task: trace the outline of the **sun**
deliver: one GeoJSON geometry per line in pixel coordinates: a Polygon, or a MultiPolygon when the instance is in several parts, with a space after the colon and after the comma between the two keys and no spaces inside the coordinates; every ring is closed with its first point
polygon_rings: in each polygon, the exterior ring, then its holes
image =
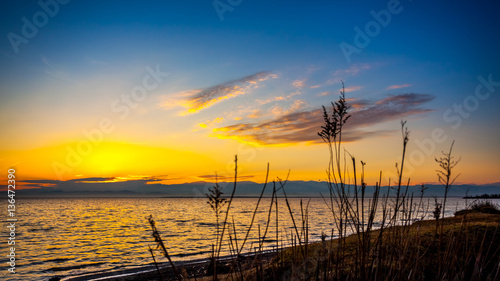
{"type": "Polygon", "coordinates": [[[137,157],[137,149],[132,149],[129,145],[117,143],[106,143],[98,146],[84,159],[82,167],[86,170],[92,172],[92,174],[107,175],[107,176],[118,175],[127,170],[137,157]]]}

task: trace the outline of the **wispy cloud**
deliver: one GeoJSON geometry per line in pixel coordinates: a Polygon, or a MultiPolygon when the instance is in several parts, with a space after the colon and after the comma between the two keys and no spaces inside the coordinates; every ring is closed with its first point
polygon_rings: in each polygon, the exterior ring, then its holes
{"type": "Polygon", "coordinates": [[[284,101],[288,100],[293,97],[302,93],[299,92],[293,92],[285,96],[276,96],[262,100],[260,99],[259,99],[255,101],[261,105],[264,105],[270,103],[278,101],[284,101]]]}
{"type": "Polygon", "coordinates": [[[171,109],[180,106],[188,107],[187,100],[197,94],[201,92],[203,90],[197,89],[193,89],[189,90],[183,91],[177,93],[164,96],[160,97],[162,98],[161,107],[165,109],[171,109]]]}
{"type": "MultiPolygon", "coordinates": [[[[316,109],[314,110],[293,112],[276,118],[271,120],[255,123],[241,123],[214,129],[213,135],[220,138],[230,138],[245,142],[251,142],[263,145],[283,145],[304,142],[318,143],[321,142],[317,134],[323,122],[322,117],[322,109],[316,109]]],[[[347,125],[344,137],[345,141],[355,141],[370,136],[387,134],[387,131],[380,130],[376,131],[370,131],[365,128],[370,126],[388,121],[402,118],[406,116],[422,114],[432,110],[420,106],[432,100],[435,96],[424,94],[410,93],[401,95],[389,96],[378,101],[356,100],[350,101],[350,104],[353,108],[352,116],[347,125]]]]}
{"type": "MultiPolygon", "coordinates": [[[[348,87],[344,89],[346,93],[357,91],[363,88],[361,87],[363,86],[350,86],[352,87],[348,87]]],[[[339,91],[341,90],[343,89],[339,89],[339,91]]]]}
{"type": "Polygon", "coordinates": [[[265,115],[264,114],[261,109],[256,109],[254,110],[253,110],[251,114],[250,114],[245,117],[252,119],[259,118],[265,115]]]}
{"type": "Polygon", "coordinates": [[[305,87],[305,83],[306,79],[302,79],[304,80],[296,80],[292,83],[293,87],[297,88],[301,89],[299,88],[303,88],[305,87]]]}
{"type": "Polygon", "coordinates": [[[321,96],[326,96],[331,94],[333,93],[329,91],[325,91],[320,93],[316,96],[323,97],[321,96]]]}
{"type": "Polygon", "coordinates": [[[133,176],[121,177],[100,177],[82,178],[63,181],[57,180],[24,180],[19,182],[30,188],[38,188],[43,191],[76,192],[112,192],[124,190],[134,190],[138,191],[154,184],[158,185],[162,185],[161,182],[166,180],[166,176],[139,176],[131,175],[133,176]]]}
{"type": "Polygon", "coordinates": [[[399,85],[392,85],[387,87],[386,90],[399,89],[409,87],[413,85],[410,84],[403,84],[399,85]]]}
{"type": "Polygon", "coordinates": [[[276,96],[274,97],[269,98],[262,100],[263,99],[258,99],[255,101],[261,105],[264,105],[273,102],[278,101],[282,101],[286,99],[288,97],[282,96],[276,96]]]}
{"type": "Polygon", "coordinates": [[[366,63],[362,64],[357,64],[353,65],[346,69],[339,69],[333,72],[332,71],[331,77],[322,84],[319,84],[311,86],[311,88],[317,88],[325,86],[333,85],[334,84],[339,83],[347,78],[352,76],[356,76],[358,74],[362,71],[367,70],[372,68],[373,67],[369,64],[366,63]]]}
{"type": "Polygon", "coordinates": [[[198,126],[202,128],[208,128],[213,126],[218,123],[220,123],[225,119],[221,117],[218,117],[212,120],[209,120],[202,123],[199,123],[198,126]]]}
{"type": "Polygon", "coordinates": [[[53,65],[49,59],[44,55],[42,55],[41,58],[42,62],[48,67],[53,67],[53,65]]]}
{"type": "Polygon", "coordinates": [[[307,107],[307,103],[305,101],[301,100],[295,100],[288,108],[288,109],[277,105],[271,108],[271,113],[275,116],[281,116],[304,110],[305,107],[307,107]]]}
{"type": "Polygon", "coordinates": [[[168,108],[176,106],[182,106],[186,108],[186,111],[181,114],[183,115],[190,114],[198,112],[203,109],[210,107],[221,101],[234,97],[248,93],[249,91],[258,87],[258,83],[273,78],[277,78],[277,75],[269,72],[261,72],[214,86],[206,89],[185,91],[173,96],[164,103],[164,107],[168,108]]]}
{"type": "Polygon", "coordinates": [[[365,63],[363,64],[357,64],[353,65],[347,69],[341,69],[334,72],[333,76],[337,77],[337,78],[345,76],[352,76],[357,75],[360,71],[370,69],[371,67],[369,64],[365,63]]]}
{"type": "MultiPolygon", "coordinates": [[[[202,180],[210,182],[216,181],[215,180],[224,182],[225,181],[233,181],[235,177],[231,176],[211,175],[200,175],[196,177],[202,180]]],[[[255,177],[252,175],[238,175],[238,180],[247,180],[255,177]]]]}
{"type": "Polygon", "coordinates": [[[47,56],[42,55],[41,58],[42,63],[43,61],[44,67],[43,71],[47,74],[57,79],[72,83],[82,87],[85,85],[79,81],[75,79],[65,71],[61,71],[47,56]]]}

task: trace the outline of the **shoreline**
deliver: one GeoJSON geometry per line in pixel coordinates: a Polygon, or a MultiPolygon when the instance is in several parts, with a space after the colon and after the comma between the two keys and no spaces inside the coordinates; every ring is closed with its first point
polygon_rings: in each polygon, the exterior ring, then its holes
{"type": "MultiPolygon", "coordinates": [[[[48,280],[73,281],[96,281],[100,280],[113,281],[124,281],[147,280],[155,280],[159,278],[158,271],[155,264],[153,264],[138,266],[134,268],[119,269],[108,271],[96,272],[80,275],[60,277],[52,277],[55,279],[50,279],[48,280]]],[[[174,265],[179,269],[185,270],[189,274],[195,273],[201,275],[210,263],[210,258],[200,258],[198,259],[183,261],[175,261],[174,265]]],[[[171,266],[169,262],[160,262],[158,266],[163,275],[167,274],[167,279],[171,279],[175,277],[171,266]]],[[[275,250],[265,250],[259,254],[267,259],[273,258],[276,254],[275,250]]],[[[228,263],[234,260],[235,255],[227,255],[219,258],[220,263],[228,263]]],[[[257,254],[253,253],[244,253],[239,256],[247,260],[253,259],[257,254]]],[[[281,251],[287,248],[286,247],[280,250],[281,251]]]]}

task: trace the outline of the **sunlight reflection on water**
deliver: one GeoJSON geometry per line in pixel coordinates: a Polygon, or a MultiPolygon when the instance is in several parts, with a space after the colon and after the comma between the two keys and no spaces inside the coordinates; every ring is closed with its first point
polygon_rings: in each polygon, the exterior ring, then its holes
{"type": "MultiPolygon", "coordinates": [[[[214,214],[203,198],[176,199],[168,198],[110,198],[36,199],[19,198],[17,202],[16,249],[16,275],[8,274],[5,266],[2,275],[8,280],[46,280],[54,276],[64,276],[151,264],[152,260],[147,245],[154,246],[151,230],[146,217],[152,215],[174,261],[206,258],[215,239],[216,228],[214,214]]],[[[321,198],[312,198],[309,205],[310,240],[319,240],[322,233],[330,234],[333,224],[330,211],[321,198]]],[[[234,218],[238,240],[242,239],[250,222],[257,199],[234,199],[231,207],[230,220],[234,218]]],[[[246,247],[249,251],[257,239],[258,224],[263,232],[266,225],[270,199],[263,199],[256,217],[254,228],[246,247]]],[[[288,240],[293,226],[283,199],[280,199],[279,208],[280,239],[288,240]]],[[[465,200],[451,197],[447,204],[447,215],[452,215],[455,210],[465,206],[465,200]]],[[[300,199],[289,199],[295,215],[296,224],[301,225],[300,210],[300,199]]],[[[267,238],[268,246],[274,245],[275,237],[275,218],[273,213],[267,238]]],[[[5,265],[8,259],[3,254],[0,262],[5,265]]],[[[2,231],[3,240],[6,241],[7,231],[2,231]]],[[[228,254],[227,245],[221,254],[228,254]]],[[[423,199],[433,206],[433,200],[423,199]]],[[[159,261],[165,259],[157,253],[159,261]]],[[[309,199],[303,199],[305,205],[309,199]]]]}

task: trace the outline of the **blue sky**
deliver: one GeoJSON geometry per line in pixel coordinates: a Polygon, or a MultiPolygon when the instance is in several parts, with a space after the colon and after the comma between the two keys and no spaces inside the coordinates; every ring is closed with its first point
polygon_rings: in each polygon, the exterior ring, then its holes
{"type": "MultiPolygon", "coordinates": [[[[487,98],[479,100],[472,97],[481,77],[487,80],[500,81],[500,34],[498,29],[500,5],[492,1],[439,1],[362,1],[355,4],[345,1],[220,1],[106,1],[71,1],[66,4],[50,1],[40,3],[57,3],[58,9],[28,42],[14,47],[11,43],[12,33],[23,37],[23,16],[33,23],[33,16],[44,9],[37,1],[2,3],[0,33],[5,35],[0,42],[0,111],[0,125],[6,137],[0,141],[3,167],[20,161],[18,155],[61,146],[60,157],[47,160],[48,151],[25,161],[27,178],[55,178],[50,162],[64,162],[64,146],[83,140],[82,130],[91,130],[104,117],[112,119],[116,128],[105,137],[105,141],[194,153],[212,165],[198,174],[213,173],[214,166],[221,170],[243,144],[258,148],[255,157],[248,157],[248,175],[258,175],[267,162],[276,163],[277,171],[295,170],[298,179],[319,179],[323,172],[325,147],[315,145],[321,141],[313,138],[317,110],[336,98],[342,81],[346,84],[348,101],[360,112],[353,123],[349,150],[372,162],[375,178],[379,169],[391,170],[399,156],[399,121],[408,118],[413,142],[409,151],[425,150],[415,144],[425,142],[437,127],[443,130],[447,140],[434,146],[416,166],[423,167],[413,175],[417,181],[434,181],[434,155],[447,148],[455,138],[457,153],[462,156],[463,181],[484,183],[498,181],[500,133],[498,129],[500,88],[495,85],[487,98]],[[169,75],[122,120],[109,106],[143,82],[147,67],[158,68],[169,75]],[[355,46],[356,26],[366,33],[366,27],[376,22],[372,13],[388,13],[389,7],[398,11],[369,38],[370,42],[346,59],[340,46],[343,42],[355,46]],[[454,106],[465,103],[472,109],[460,115],[454,106]],[[193,107],[196,98],[208,101],[201,110],[193,107]],[[217,7],[230,7],[220,18],[217,7]]],[[[93,171],[86,166],[72,167],[66,178],[71,179],[81,175],[105,177],[130,175],[133,167],[123,168],[131,163],[112,163],[121,168],[93,171]]],[[[196,180],[196,175],[176,170],[164,172],[189,181],[196,180]]],[[[160,168],[152,167],[141,172],[150,176],[159,175],[160,168]]]]}

